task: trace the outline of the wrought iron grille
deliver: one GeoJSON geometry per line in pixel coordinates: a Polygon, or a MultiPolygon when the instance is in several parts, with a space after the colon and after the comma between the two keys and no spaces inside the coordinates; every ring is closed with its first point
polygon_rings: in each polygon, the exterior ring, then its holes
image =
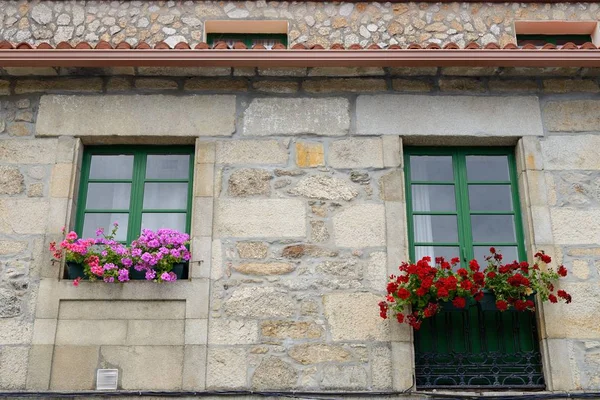
{"type": "Polygon", "coordinates": [[[541,355],[539,351],[534,313],[509,311],[501,312],[494,309],[484,310],[480,304],[470,306],[467,310],[457,310],[449,306],[435,317],[424,322],[420,330],[415,333],[416,375],[416,388],[465,388],[507,389],[511,388],[528,389],[544,389],[545,385],[542,370],[541,355]]]}

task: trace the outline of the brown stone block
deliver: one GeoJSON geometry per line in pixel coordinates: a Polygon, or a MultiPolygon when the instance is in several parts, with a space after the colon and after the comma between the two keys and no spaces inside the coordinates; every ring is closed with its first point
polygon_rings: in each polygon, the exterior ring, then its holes
{"type": "Polygon", "coordinates": [[[473,92],[484,92],[485,88],[482,81],[472,78],[440,78],[439,83],[439,87],[441,91],[448,92],[460,92],[464,91],[473,92]]]}
{"type": "Polygon", "coordinates": [[[41,80],[18,80],[15,90],[15,94],[20,94],[40,92],[100,92],[102,89],[102,78],[78,78],[74,79],[41,80]]]}
{"type": "Polygon", "coordinates": [[[393,79],[392,84],[393,90],[397,91],[406,92],[430,92],[433,88],[432,83],[428,81],[411,79],[393,79]]]}
{"type": "Polygon", "coordinates": [[[212,78],[204,79],[199,79],[193,78],[186,81],[184,85],[184,90],[197,91],[204,91],[227,92],[233,91],[240,92],[240,91],[244,92],[248,90],[248,81],[245,79],[216,79],[212,78]]]}
{"type": "Polygon", "coordinates": [[[322,166],[324,165],[324,151],[322,143],[318,143],[304,142],[300,141],[296,143],[296,164],[302,168],[322,166]]]}
{"type": "Polygon", "coordinates": [[[368,92],[387,91],[387,85],[384,79],[372,79],[344,78],[342,79],[308,80],[303,82],[302,86],[305,91],[312,93],[350,92],[368,92]]]}
{"type": "Polygon", "coordinates": [[[270,93],[281,93],[279,94],[293,93],[297,92],[299,86],[298,82],[292,81],[280,81],[271,80],[267,81],[259,81],[254,83],[253,87],[256,91],[270,93]]]}

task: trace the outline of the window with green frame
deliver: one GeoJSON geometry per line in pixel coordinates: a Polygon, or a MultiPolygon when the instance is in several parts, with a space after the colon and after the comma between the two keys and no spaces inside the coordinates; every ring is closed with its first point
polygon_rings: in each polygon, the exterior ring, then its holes
{"type": "Polygon", "coordinates": [[[76,232],[83,237],[94,237],[97,229],[102,228],[108,232],[116,221],[119,225],[116,240],[130,244],[141,232],[144,228],[155,230],[161,228],[169,228],[189,233],[193,175],[193,147],[183,146],[99,146],[85,148],[83,157],[76,223],[76,232]]]}
{"type": "Polygon", "coordinates": [[[276,44],[282,44],[287,47],[288,39],[286,34],[253,33],[252,34],[238,33],[207,33],[207,43],[209,46],[213,46],[215,42],[222,41],[226,42],[231,49],[236,42],[241,42],[245,44],[247,48],[251,49],[255,45],[260,44],[265,46],[265,48],[270,49],[276,44]]]}
{"type": "Polygon", "coordinates": [[[592,42],[591,34],[583,35],[556,35],[534,34],[517,34],[517,45],[521,47],[527,44],[532,44],[537,47],[542,47],[548,43],[560,46],[570,42],[577,45],[581,45],[587,42],[592,42]]]}
{"type": "MultiPolygon", "coordinates": [[[[411,260],[419,260],[424,256],[452,258],[459,257],[463,266],[474,257],[485,266],[484,256],[489,254],[489,247],[494,246],[503,254],[505,261],[524,260],[525,255],[514,152],[512,148],[408,148],[405,152],[405,166],[408,225],[411,260]]],[[[415,351],[417,387],[484,387],[507,388],[514,387],[539,389],[544,387],[535,318],[532,313],[500,312],[494,309],[492,300],[491,307],[486,308],[480,303],[461,310],[446,307],[436,316],[427,320],[415,334],[415,351]]]]}

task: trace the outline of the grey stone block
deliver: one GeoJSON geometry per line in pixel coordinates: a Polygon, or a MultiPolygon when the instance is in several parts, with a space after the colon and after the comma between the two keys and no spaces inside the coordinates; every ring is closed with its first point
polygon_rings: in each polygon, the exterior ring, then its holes
{"type": "Polygon", "coordinates": [[[162,95],[132,96],[117,95],[87,96],[48,95],[41,97],[36,128],[36,136],[188,136],[192,137],[203,136],[230,136],[235,130],[235,115],[236,109],[235,96],[224,95],[188,96],[183,97],[162,95]]]}
{"type": "Polygon", "coordinates": [[[363,95],[358,97],[356,107],[357,135],[385,135],[418,136],[430,135],[443,136],[520,136],[543,135],[538,97],[517,97],[449,96],[401,95],[363,95]]]}

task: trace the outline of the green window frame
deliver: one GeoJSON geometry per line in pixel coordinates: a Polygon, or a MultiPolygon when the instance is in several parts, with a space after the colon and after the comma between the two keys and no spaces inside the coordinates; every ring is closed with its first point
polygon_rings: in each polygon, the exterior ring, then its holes
{"type": "Polygon", "coordinates": [[[207,33],[207,45],[212,46],[219,41],[223,41],[232,40],[236,42],[241,42],[245,44],[248,49],[252,48],[255,40],[274,40],[282,44],[287,47],[288,45],[288,38],[287,34],[255,33],[251,34],[239,33],[207,33]]]}
{"type": "MultiPolygon", "coordinates": [[[[513,252],[520,262],[526,259],[516,167],[514,152],[513,148],[469,148],[457,147],[455,148],[406,148],[405,153],[405,177],[407,205],[409,249],[410,259],[417,260],[416,247],[422,247],[459,248],[454,257],[459,257],[463,264],[475,257],[474,247],[483,252],[493,246],[501,250],[504,246],[517,250],[513,252]],[[456,216],[457,224],[457,241],[435,241],[420,242],[415,240],[415,217],[420,215],[425,216],[456,216]],[[415,211],[413,205],[413,188],[418,185],[435,186],[454,186],[456,210],[434,211],[415,211]],[[510,241],[479,241],[473,236],[472,217],[512,216],[514,225],[515,239],[510,241]],[[411,156],[446,156],[452,158],[452,164],[453,175],[451,180],[418,180],[412,179],[411,170],[411,156]],[[511,210],[471,210],[469,199],[469,191],[471,187],[483,187],[489,185],[496,187],[503,186],[510,187],[511,210]],[[506,157],[508,164],[508,174],[506,179],[477,180],[468,178],[467,169],[467,158],[471,156],[499,156],[506,157]]],[[[484,260],[478,259],[480,263],[484,260]]]]}
{"type": "MultiPolygon", "coordinates": [[[[84,149],[76,217],[75,230],[80,236],[84,236],[84,226],[86,215],[91,214],[114,214],[121,215],[126,214],[127,230],[125,235],[120,234],[119,241],[129,244],[141,234],[142,224],[142,218],[144,214],[185,214],[185,233],[190,233],[191,223],[192,189],[193,180],[194,150],[193,146],[92,146],[84,149]],[[187,191],[184,206],[175,208],[145,207],[144,202],[144,195],[147,185],[154,185],[153,189],[163,190],[159,184],[171,184],[172,189],[183,183],[187,184],[187,191]],[[187,167],[187,175],[176,178],[167,177],[151,178],[146,177],[149,164],[148,159],[152,156],[168,156],[171,155],[189,155],[189,163],[187,167]],[[91,177],[92,161],[95,156],[132,156],[131,177],[91,177]],[[120,200],[128,203],[128,207],[111,208],[105,207],[88,207],[88,199],[93,200],[90,190],[91,184],[101,188],[103,184],[129,186],[129,200],[124,200],[127,196],[123,196],[120,200]]],[[[118,229],[122,232],[123,226],[118,229]]],[[[86,236],[90,233],[88,228],[86,236]]]]}

